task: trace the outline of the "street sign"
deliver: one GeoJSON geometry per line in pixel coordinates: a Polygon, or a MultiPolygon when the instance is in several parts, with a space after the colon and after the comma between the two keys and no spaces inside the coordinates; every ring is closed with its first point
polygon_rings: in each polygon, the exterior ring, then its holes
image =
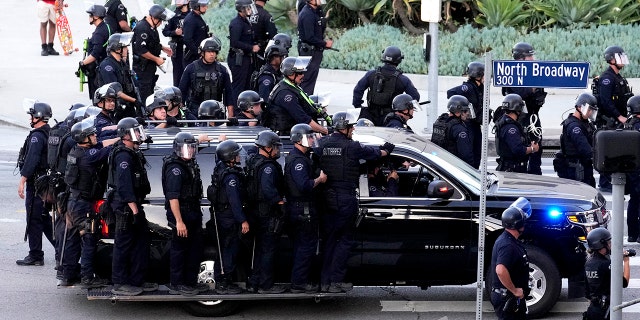
{"type": "Polygon", "coordinates": [[[493,60],[493,87],[531,87],[554,88],[569,88],[584,89],[588,86],[590,64],[586,62],[544,61],[506,60],[493,60]]]}

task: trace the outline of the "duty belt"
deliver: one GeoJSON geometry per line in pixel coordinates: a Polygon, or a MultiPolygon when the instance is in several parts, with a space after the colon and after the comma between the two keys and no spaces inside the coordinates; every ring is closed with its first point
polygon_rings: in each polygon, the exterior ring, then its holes
{"type": "Polygon", "coordinates": [[[503,295],[506,295],[509,291],[505,288],[492,288],[492,292],[503,295]]]}

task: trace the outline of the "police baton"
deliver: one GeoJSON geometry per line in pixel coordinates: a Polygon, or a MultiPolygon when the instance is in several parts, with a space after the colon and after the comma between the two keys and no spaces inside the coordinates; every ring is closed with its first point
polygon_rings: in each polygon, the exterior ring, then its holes
{"type": "Polygon", "coordinates": [[[325,47],[325,50],[330,50],[338,52],[340,52],[340,50],[332,47],[325,47]]]}
{"type": "Polygon", "coordinates": [[[424,101],[417,103],[420,105],[430,104],[432,102],[429,100],[425,101],[424,101]]]}
{"type": "Polygon", "coordinates": [[[214,211],[213,204],[209,209],[211,216],[213,219],[216,232],[216,237],[218,249],[218,252],[220,263],[221,276],[225,274],[224,270],[224,266],[222,256],[222,249],[220,245],[219,232],[216,215],[214,211]]]}
{"type": "MultiPolygon", "coordinates": [[[[158,67],[162,72],[166,74],[166,68],[164,66],[164,62],[162,64],[158,65],[158,67]]],[[[165,61],[166,61],[166,57],[162,57],[163,61],[165,61]]]]}

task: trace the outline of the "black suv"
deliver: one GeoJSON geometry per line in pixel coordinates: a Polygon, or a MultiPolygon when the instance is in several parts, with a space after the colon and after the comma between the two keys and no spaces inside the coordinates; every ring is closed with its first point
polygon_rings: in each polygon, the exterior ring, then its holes
{"type": "MultiPolygon", "coordinates": [[[[364,217],[357,228],[356,245],[348,261],[349,269],[347,280],[359,286],[417,286],[425,289],[431,286],[472,284],[477,278],[478,237],[481,178],[479,171],[432,143],[426,137],[386,128],[357,127],[353,139],[368,145],[380,145],[387,141],[397,145],[386,165],[406,164],[398,171],[400,190],[398,197],[369,197],[367,179],[360,179],[360,204],[364,217]],[[435,186],[445,186],[450,190],[442,193],[435,186]]],[[[526,197],[532,205],[532,215],[527,221],[525,232],[521,238],[526,244],[530,260],[532,291],[527,300],[531,317],[542,316],[554,306],[560,294],[562,278],[571,278],[569,292],[585,292],[579,287],[584,264],[586,235],[590,229],[607,224],[609,218],[605,198],[595,189],[583,183],[552,177],[496,172],[488,174],[485,226],[481,227],[486,236],[486,253],[490,255],[494,241],[502,231],[500,216],[503,210],[519,197],[526,197]]],[[[151,223],[153,238],[150,278],[161,283],[168,283],[168,241],[170,237],[166,221],[161,183],[162,157],[170,153],[175,132],[171,131],[152,130],[147,133],[155,138],[145,151],[152,188],[145,210],[151,223]]],[[[236,312],[241,300],[268,299],[271,295],[197,296],[187,299],[155,293],[154,297],[128,298],[143,300],[194,300],[186,305],[188,310],[197,315],[221,316],[236,312]]],[[[252,146],[257,133],[265,128],[218,128],[184,129],[195,134],[207,134],[213,138],[223,134],[246,147],[252,146]]],[[[210,182],[214,163],[216,143],[200,146],[198,157],[205,189],[210,182]]],[[[285,231],[282,237],[277,278],[278,282],[288,283],[291,266],[291,245],[285,231]]],[[[210,236],[201,270],[200,281],[212,282],[211,267],[216,256],[215,242],[210,236]]],[[[104,267],[99,273],[107,278],[110,274],[111,240],[103,239],[100,243],[98,265],[104,267]]],[[[121,299],[105,291],[89,290],[89,299],[121,299]]],[[[284,294],[291,298],[321,297],[327,294],[305,295],[284,294]]],[[[201,201],[206,222],[208,218],[208,202],[204,197],[201,201]]],[[[293,147],[285,138],[284,153],[293,147]]],[[[486,256],[484,261],[489,264],[491,256],[486,256]]],[[[237,279],[244,279],[241,273],[237,279]]]]}

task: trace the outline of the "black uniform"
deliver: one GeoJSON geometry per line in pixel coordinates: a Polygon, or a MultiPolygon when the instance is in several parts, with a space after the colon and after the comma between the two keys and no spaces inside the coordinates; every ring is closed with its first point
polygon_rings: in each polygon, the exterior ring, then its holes
{"type": "Polygon", "coordinates": [[[515,237],[505,230],[498,238],[495,243],[492,252],[491,266],[490,269],[492,274],[491,285],[491,301],[498,319],[526,319],[526,303],[525,299],[518,299],[510,292],[504,286],[499,279],[495,271],[497,265],[502,264],[509,272],[510,277],[515,287],[523,289],[525,298],[529,293],[529,266],[526,249],[515,237]],[[504,311],[504,306],[508,299],[517,299],[513,304],[519,309],[516,313],[512,307],[509,311],[504,311]]]}
{"type": "Polygon", "coordinates": [[[110,126],[117,124],[113,117],[101,111],[96,117],[95,124],[97,135],[98,141],[102,141],[108,139],[115,138],[117,135],[117,130],[114,129],[110,130],[104,130],[105,127],[110,126]]]}
{"type": "Polygon", "coordinates": [[[554,159],[554,167],[558,166],[557,172],[559,177],[583,182],[595,187],[595,180],[593,176],[593,154],[592,150],[595,127],[586,120],[579,119],[573,115],[571,115],[562,122],[563,128],[561,138],[561,148],[563,157],[556,157],[557,160],[554,159]]]}
{"type": "Polygon", "coordinates": [[[209,36],[209,28],[201,15],[191,11],[184,17],[183,24],[183,39],[185,47],[184,58],[184,66],[186,66],[199,58],[200,54],[198,50],[200,43],[209,36]]]}
{"type": "MultiPolygon", "coordinates": [[[[628,173],[626,176],[626,183],[625,187],[627,188],[630,195],[626,214],[627,218],[628,237],[632,239],[640,237],[640,170],[632,173],[628,173]]],[[[640,118],[634,117],[625,123],[626,126],[634,130],[640,131],[640,118]]]]}
{"type": "Polygon", "coordinates": [[[601,111],[597,113],[598,119],[597,124],[608,129],[614,129],[618,127],[619,123],[617,119],[620,115],[626,116],[627,112],[627,101],[633,94],[626,79],[619,73],[617,73],[610,67],[600,75],[597,88],[598,105],[601,111]]]}
{"type": "Polygon", "coordinates": [[[476,118],[466,121],[467,126],[473,136],[473,150],[474,160],[472,166],[478,169],[481,161],[482,136],[481,127],[483,120],[483,104],[484,84],[477,85],[475,80],[469,80],[462,83],[462,85],[452,88],[447,91],[447,99],[454,95],[461,95],[467,98],[469,102],[473,106],[476,118]]]}
{"type": "Polygon", "coordinates": [[[404,129],[405,131],[413,133],[413,131],[409,125],[407,124],[407,120],[398,115],[394,112],[391,112],[385,116],[382,126],[387,127],[393,128],[404,129]]]}
{"type": "MultiPolygon", "coordinates": [[[[519,120],[523,127],[528,127],[531,123],[531,116],[535,115],[537,119],[533,125],[537,128],[541,128],[541,124],[540,120],[539,111],[545,102],[547,93],[541,88],[508,87],[505,87],[503,91],[503,95],[514,93],[519,95],[525,103],[528,113],[526,116],[519,120]]],[[[543,149],[542,146],[542,137],[531,133],[527,133],[528,139],[530,141],[536,141],[539,145],[539,149],[537,152],[530,154],[526,173],[541,175],[541,158],[543,149]]]]}
{"type": "Polygon", "coordinates": [[[18,162],[20,171],[20,175],[27,178],[25,190],[25,201],[27,225],[27,232],[29,244],[29,254],[26,259],[43,262],[44,257],[44,253],[42,249],[42,235],[44,234],[55,248],[55,244],[52,235],[53,234],[51,218],[41,198],[35,194],[35,188],[34,183],[37,178],[45,174],[47,169],[47,143],[50,127],[47,123],[45,125],[31,131],[27,137],[21,150],[18,162]]]}
{"type": "Polygon", "coordinates": [[[147,97],[153,94],[155,85],[157,80],[156,72],[157,66],[155,62],[142,57],[142,55],[148,52],[155,56],[159,56],[162,51],[162,47],[157,29],[149,24],[146,18],[139,21],[134,29],[134,33],[132,41],[133,55],[133,68],[138,78],[138,83],[140,90],[141,99],[146,100],[147,97]]]}
{"type": "Polygon", "coordinates": [[[197,282],[197,277],[202,256],[202,239],[201,235],[202,223],[202,214],[200,206],[200,200],[203,192],[199,166],[195,159],[185,160],[172,154],[164,158],[162,174],[162,184],[165,197],[165,208],[168,222],[172,229],[172,236],[170,254],[170,283],[174,286],[183,285],[194,286],[197,282]],[[169,201],[177,198],[179,203],[181,218],[187,229],[187,237],[181,237],[177,236],[176,220],[170,206],[169,201]]]}
{"type": "Polygon", "coordinates": [[[95,201],[103,198],[106,185],[106,170],[107,159],[113,146],[104,148],[100,143],[93,147],[83,147],[76,145],[68,155],[68,164],[65,174],[65,181],[69,187],[70,192],[68,209],[71,225],[67,230],[67,237],[65,243],[63,261],[64,278],[68,280],[77,279],[76,268],[79,258],[81,262],[81,279],[92,279],[94,275],[93,259],[95,255],[97,243],[99,239],[99,219],[93,209],[95,201]]]}
{"type": "Polygon", "coordinates": [[[258,51],[258,55],[265,58],[265,59],[256,59],[259,66],[269,61],[265,61],[266,57],[264,57],[264,53],[268,42],[272,37],[278,33],[277,28],[270,13],[262,6],[258,4],[254,4],[257,9],[257,14],[249,16],[249,20],[252,25],[254,33],[254,39],[256,43],[260,46],[260,51],[258,51]]]}
{"type": "MultiPolygon", "coordinates": [[[[392,111],[392,102],[394,97],[403,93],[407,93],[416,101],[420,101],[420,94],[411,81],[407,76],[403,75],[401,71],[394,64],[385,63],[385,64],[369,71],[358,81],[353,91],[353,99],[352,103],[354,107],[361,108],[363,103],[362,99],[365,91],[368,89],[367,96],[367,108],[363,108],[359,117],[369,119],[377,126],[383,126],[383,121],[385,116],[392,111]]],[[[305,79],[308,74],[305,73],[305,79]]]]}
{"type": "Polygon", "coordinates": [[[505,114],[496,124],[496,134],[495,139],[496,151],[499,157],[497,171],[505,171],[512,172],[527,173],[527,163],[529,158],[527,152],[528,145],[527,142],[527,137],[521,124],[505,114]]]}
{"type": "MultiPolygon", "coordinates": [[[[254,64],[256,56],[253,52],[253,45],[256,44],[254,37],[254,32],[251,24],[247,18],[243,18],[239,13],[229,24],[229,33],[230,47],[227,61],[232,75],[233,80],[232,84],[233,92],[232,98],[235,102],[240,93],[250,88],[250,81],[251,75],[255,69],[254,64]]],[[[240,111],[236,109],[236,114],[240,111]]]]}
{"type": "Polygon", "coordinates": [[[184,68],[184,32],[181,36],[176,34],[176,29],[183,28],[184,20],[187,14],[183,12],[179,7],[175,11],[175,16],[168,20],[162,32],[165,37],[171,37],[169,44],[173,51],[173,55],[171,58],[173,66],[173,86],[178,87],[184,68]]]}
{"type": "Polygon", "coordinates": [[[107,55],[106,47],[108,39],[112,33],[110,26],[105,22],[103,21],[97,25],[88,42],[87,55],[90,55],[94,57],[96,61],[86,66],[85,65],[87,78],[89,98],[92,99],[94,94],[98,87],[98,79],[97,68],[107,55]]]}
{"type": "MultiPolygon", "coordinates": [[[[585,265],[585,272],[587,288],[586,289],[586,297],[590,300],[590,304],[586,312],[587,319],[592,320],[600,320],[609,319],[610,296],[611,282],[611,261],[609,257],[603,255],[598,252],[595,252],[588,256],[585,265]]],[[[623,287],[626,287],[628,284],[627,280],[623,276],[623,287]]]]}
{"type": "Polygon", "coordinates": [[[146,195],[150,193],[150,186],[145,167],[146,161],[142,153],[138,150],[129,149],[121,141],[116,143],[109,157],[109,187],[114,189],[113,199],[111,206],[116,218],[116,224],[113,251],[112,274],[112,281],[115,285],[131,285],[140,288],[143,284],[148,264],[150,248],[150,236],[147,219],[142,207],[142,202],[146,195]],[[138,212],[135,216],[127,204],[131,202],[136,202],[138,212]]]}
{"type": "Polygon", "coordinates": [[[376,176],[368,178],[369,194],[370,197],[391,197],[398,196],[399,192],[399,185],[397,180],[393,178],[387,179],[382,173],[378,173],[376,176]]]}
{"type": "Polygon", "coordinates": [[[182,76],[179,87],[184,97],[186,97],[186,104],[190,112],[197,115],[199,106],[201,102],[212,99],[222,102],[226,105],[235,105],[232,95],[232,86],[229,74],[226,68],[220,63],[216,61],[211,64],[205,64],[202,59],[198,59],[187,66],[182,76]]]}
{"type": "Polygon", "coordinates": [[[311,60],[304,75],[301,86],[308,95],[313,95],[315,86],[318,76],[320,67],[323,57],[323,53],[326,43],[324,40],[324,34],[327,26],[327,22],[323,10],[319,7],[314,9],[307,3],[300,12],[298,16],[298,22],[297,26],[299,39],[298,46],[299,56],[312,56],[311,60]]]}
{"type": "Polygon", "coordinates": [[[470,165],[478,168],[479,163],[476,165],[475,161],[473,141],[473,134],[468,126],[468,122],[463,121],[458,117],[444,112],[436,121],[434,124],[431,141],[455,155],[470,165]]]}
{"type": "Polygon", "coordinates": [[[359,160],[378,160],[381,156],[381,150],[363,145],[348,138],[344,134],[337,132],[325,137],[320,140],[320,166],[327,176],[326,188],[324,198],[326,209],[325,214],[321,217],[324,243],[324,255],[321,276],[321,286],[325,287],[331,284],[343,282],[347,271],[347,262],[353,242],[355,223],[358,211],[358,201],[356,190],[359,178],[359,160]]]}
{"type": "MultiPolygon", "coordinates": [[[[114,82],[121,83],[124,93],[129,96],[137,99],[136,88],[133,81],[132,72],[127,63],[116,60],[112,55],[108,55],[100,64],[99,69],[99,82],[98,86],[114,82]]],[[[142,116],[142,110],[137,106],[135,102],[125,102],[125,107],[119,106],[116,107],[115,118],[117,120],[127,117],[137,117],[142,116]]],[[[140,105],[143,101],[139,101],[140,105]]]]}
{"type": "Polygon", "coordinates": [[[269,96],[269,106],[264,117],[264,124],[281,135],[288,135],[292,126],[301,123],[309,124],[313,120],[317,119],[317,113],[313,107],[313,102],[300,86],[296,85],[286,78],[276,85],[269,96]]]}
{"type": "Polygon", "coordinates": [[[109,24],[114,33],[122,33],[124,30],[120,26],[120,21],[125,21],[128,25],[128,20],[127,16],[128,12],[126,7],[122,3],[120,0],[108,0],[104,5],[107,11],[107,15],[104,20],[109,24]]]}
{"type": "Polygon", "coordinates": [[[283,76],[279,69],[276,69],[268,63],[261,67],[258,74],[256,78],[256,82],[252,89],[258,93],[261,98],[265,101],[269,101],[269,96],[276,84],[282,80],[283,76]]]}
{"type": "Polygon", "coordinates": [[[283,201],[285,189],[282,167],[277,161],[259,154],[255,154],[247,160],[247,182],[248,192],[252,195],[250,203],[252,219],[252,226],[256,238],[252,274],[249,280],[249,285],[256,289],[266,290],[271,289],[274,283],[274,277],[275,254],[277,247],[277,243],[284,218],[282,205],[278,203],[283,201]]]}
{"type": "Polygon", "coordinates": [[[286,196],[287,200],[286,206],[289,220],[292,228],[293,248],[293,265],[291,275],[292,290],[303,289],[311,283],[310,274],[318,243],[319,229],[319,214],[317,209],[316,196],[314,192],[314,180],[319,175],[314,171],[314,166],[309,154],[305,154],[298,149],[294,147],[285,159],[285,168],[284,173],[287,190],[286,196]]]}

